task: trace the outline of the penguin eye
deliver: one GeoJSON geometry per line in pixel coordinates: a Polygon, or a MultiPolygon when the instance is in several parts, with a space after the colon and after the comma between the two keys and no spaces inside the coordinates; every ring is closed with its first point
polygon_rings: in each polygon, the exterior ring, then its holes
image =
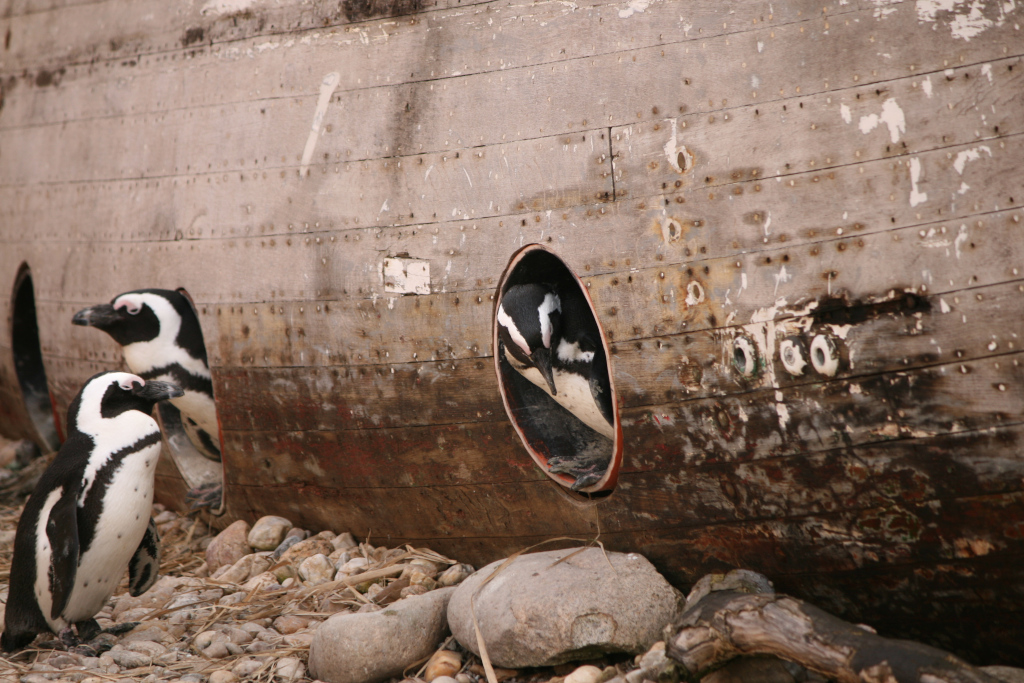
{"type": "Polygon", "coordinates": [[[121,389],[131,392],[137,384],[141,387],[145,387],[145,381],[138,378],[126,378],[119,381],[119,385],[121,389]]]}
{"type": "Polygon", "coordinates": [[[128,300],[122,300],[121,302],[115,305],[115,310],[124,309],[129,315],[137,315],[141,310],[141,304],[128,300]]]}

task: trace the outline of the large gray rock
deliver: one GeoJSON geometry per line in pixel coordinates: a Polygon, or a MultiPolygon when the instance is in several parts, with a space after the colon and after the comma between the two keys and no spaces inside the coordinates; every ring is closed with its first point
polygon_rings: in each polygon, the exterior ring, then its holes
{"type": "Polygon", "coordinates": [[[482,583],[503,561],[491,563],[461,583],[449,603],[448,620],[453,634],[463,646],[479,654],[469,601],[474,594],[477,620],[490,657],[496,666],[511,668],[548,666],[593,657],[606,652],[642,653],[660,639],[663,627],[681,613],[683,599],[642,555],[605,552],[598,548],[551,551],[520,556],[478,591],[482,583]],[[554,564],[571,553],[571,559],[554,564]]]}
{"type": "Polygon", "coordinates": [[[421,595],[402,599],[381,610],[362,613],[342,613],[332,616],[317,629],[309,650],[309,668],[311,676],[332,683],[375,683],[402,674],[403,670],[414,663],[427,658],[435,651],[447,632],[446,609],[454,588],[443,588],[421,595]]]}
{"type": "Polygon", "coordinates": [[[254,524],[247,537],[248,544],[253,548],[260,551],[274,551],[284,539],[286,534],[292,527],[292,523],[286,518],[271,515],[262,517],[254,524]]]}

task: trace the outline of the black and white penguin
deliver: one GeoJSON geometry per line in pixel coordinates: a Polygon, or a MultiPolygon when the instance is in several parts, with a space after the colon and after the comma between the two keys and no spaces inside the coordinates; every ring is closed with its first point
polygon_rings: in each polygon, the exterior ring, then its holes
{"type": "MultiPolygon", "coordinates": [[[[508,363],[527,379],[539,387],[591,429],[610,439],[615,437],[612,400],[606,360],[598,328],[588,305],[581,295],[571,292],[558,292],[552,285],[532,284],[513,285],[504,293],[497,315],[499,338],[508,363]]],[[[574,489],[584,488],[601,478],[595,469],[605,463],[581,464],[554,458],[548,461],[553,472],[564,472],[577,478],[574,489]]]]}
{"type": "Polygon", "coordinates": [[[51,629],[68,645],[77,644],[70,627],[75,625],[79,638],[87,641],[101,631],[94,617],[116,588],[127,567],[130,571],[130,594],[141,595],[156,581],[159,562],[159,539],[150,515],[154,489],[154,476],[161,448],[160,428],[150,414],[156,402],[181,396],[183,392],[175,385],[121,372],[103,372],[89,379],[70,405],[67,421],[67,439],[39,481],[20,518],[15,539],[1,648],[9,652],[27,646],[37,634],[51,629]]]}
{"type": "Polygon", "coordinates": [[[130,371],[146,379],[157,379],[174,382],[184,390],[184,396],[170,401],[181,412],[183,428],[199,452],[214,461],[220,461],[219,430],[211,376],[201,330],[191,302],[179,291],[146,289],[123,293],[114,298],[110,304],[102,304],[81,310],[73,316],[72,324],[95,327],[106,332],[122,346],[123,355],[130,371]]]}

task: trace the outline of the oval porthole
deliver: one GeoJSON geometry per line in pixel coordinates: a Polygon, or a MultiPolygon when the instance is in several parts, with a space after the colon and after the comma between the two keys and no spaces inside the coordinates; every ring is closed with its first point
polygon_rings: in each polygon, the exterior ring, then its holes
{"type": "Polygon", "coordinates": [[[588,494],[611,491],[615,487],[622,458],[622,430],[610,364],[610,349],[586,287],[561,259],[542,245],[532,243],[515,252],[498,283],[492,323],[492,345],[499,388],[507,414],[531,457],[547,475],[570,490],[588,494]]]}
{"type": "Polygon", "coordinates": [[[35,303],[33,279],[28,264],[22,264],[15,282],[13,296],[11,334],[14,365],[27,413],[41,445],[51,452],[57,450],[62,440],[53,398],[49,390],[42,355],[35,303]]]}

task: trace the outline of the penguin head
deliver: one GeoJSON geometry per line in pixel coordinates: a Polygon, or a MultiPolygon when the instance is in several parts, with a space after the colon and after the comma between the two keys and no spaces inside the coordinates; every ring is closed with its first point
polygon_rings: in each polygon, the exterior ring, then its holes
{"type": "Polygon", "coordinates": [[[142,289],[119,294],[108,304],[102,304],[83,309],[74,315],[72,324],[95,327],[107,333],[123,347],[136,343],[159,341],[176,344],[195,358],[205,360],[205,348],[203,344],[201,330],[191,302],[179,291],[155,289],[142,289]]]}
{"type": "Polygon", "coordinates": [[[556,292],[548,286],[537,284],[525,284],[511,286],[504,294],[497,315],[499,337],[507,350],[515,359],[527,366],[536,368],[546,380],[553,396],[557,394],[553,378],[552,361],[553,350],[557,348],[561,337],[561,301],[556,292]]]}
{"type": "Polygon", "coordinates": [[[104,372],[96,375],[88,380],[73,401],[69,409],[69,423],[74,419],[74,425],[78,430],[91,433],[90,425],[100,419],[109,419],[131,410],[137,410],[148,416],[156,403],[162,400],[180,397],[184,392],[174,383],[152,380],[147,381],[136,375],[124,372],[104,372]]]}

